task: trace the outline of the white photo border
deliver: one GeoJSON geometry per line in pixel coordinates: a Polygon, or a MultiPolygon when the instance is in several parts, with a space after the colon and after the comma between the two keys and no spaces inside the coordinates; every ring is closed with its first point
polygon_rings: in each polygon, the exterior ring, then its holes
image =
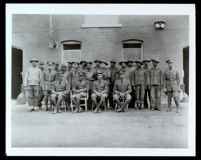
{"type": "Polygon", "coordinates": [[[195,111],[196,102],[195,95],[196,91],[195,82],[195,37],[195,4],[6,4],[6,83],[6,148],[6,152],[7,156],[195,156],[195,120],[196,116],[195,111]],[[12,14],[57,14],[80,15],[148,15],[189,15],[189,56],[189,78],[189,99],[188,122],[188,149],[166,149],[134,148],[15,148],[11,146],[11,134],[12,132],[11,123],[11,64],[12,66],[11,59],[12,32],[12,14]]]}

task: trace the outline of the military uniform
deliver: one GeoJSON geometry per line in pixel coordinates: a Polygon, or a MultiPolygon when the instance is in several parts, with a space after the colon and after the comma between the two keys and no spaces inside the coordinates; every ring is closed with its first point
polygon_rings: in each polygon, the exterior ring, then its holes
{"type": "Polygon", "coordinates": [[[132,90],[131,91],[131,86],[129,80],[127,79],[123,79],[123,81],[122,81],[119,79],[115,81],[114,86],[114,97],[113,97],[115,101],[120,98],[126,98],[126,99],[130,101],[131,100],[131,96],[130,94],[132,90]],[[120,94],[121,93],[125,93],[124,97],[121,97],[120,94]]]}
{"type": "MultiPolygon", "coordinates": [[[[164,88],[166,88],[168,97],[168,108],[172,107],[171,106],[171,98],[173,97],[175,101],[175,103],[177,107],[178,110],[179,106],[179,99],[178,95],[180,83],[180,78],[179,74],[177,70],[173,68],[171,69],[170,70],[169,68],[165,70],[163,75],[164,83],[164,88]]],[[[166,61],[168,63],[172,63],[175,61],[171,59],[166,61]]]]}
{"type": "MultiPolygon", "coordinates": [[[[37,67],[32,67],[28,68],[25,74],[24,83],[25,88],[26,86],[27,94],[28,102],[29,106],[34,106],[34,107],[38,106],[39,92],[41,86],[42,88],[42,74],[41,70],[37,67]]],[[[38,62],[38,60],[34,58],[29,61],[31,62],[38,62]]]]}
{"type": "MultiPolygon", "coordinates": [[[[133,72],[131,76],[132,80],[132,86],[136,87],[135,88],[136,98],[135,103],[136,101],[137,105],[141,104],[142,109],[143,108],[144,98],[144,94],[145,88],[148,84],[148,81],[149,83],[147,76],[148,78],[148,76],[145,71],[142,67],[140,68],[137,67],[134,72],[133,72]]],[[[142,64],[142,62],[140,61],[136,61],[137,64],[138,62],[142,64]]]]}
{"type": "MultiPolygon", "coordinates": [[[[110,80],[109,87],[109,98],[110,106],[113,106],[114,108],[113,101],[113,91],[115,80],[117,80],[118,76],[118,73],[119,69],[115,66],[113,67],[111,67],[109,68],[110,72],[110,77],[109,82],[110,80]]],[[[116,63],[116,61],[115,60],[111,60],[111,63],[116,63]]]]}
{"type": "MultiPolygon", "coordinates": [[[[160,110],[161,100],[161,89],[163,85],[163,79],[162,72],[158,67],[154,67],[149,70],[149,78],[150,82],[149,82],[151,89],[150,87],[151,95],[151,107],[152,109],[156,109],[160,110]]],[[[156,61],[158,63],[160,62],[156,59],[152,59],[152,61],[156,61]]]]}

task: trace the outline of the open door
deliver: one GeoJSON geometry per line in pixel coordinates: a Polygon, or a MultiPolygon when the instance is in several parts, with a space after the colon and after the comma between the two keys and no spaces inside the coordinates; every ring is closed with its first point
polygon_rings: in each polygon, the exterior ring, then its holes
{"type": "Polygon", "coordinates": [[[12,99],[16,99],[21,92],[22,76],[21,77],[22,67],[22,63],[23,51],[20,49],[13,47],[12,48],[12,95],[12,99]]]}
{"type": "Polygon", "coordinates": [[[189,96],[189,47],[185,47],[184,49],[183,47],[183,64],[184,76],[183,80],[185,87],[185,91],[189,96]]]}

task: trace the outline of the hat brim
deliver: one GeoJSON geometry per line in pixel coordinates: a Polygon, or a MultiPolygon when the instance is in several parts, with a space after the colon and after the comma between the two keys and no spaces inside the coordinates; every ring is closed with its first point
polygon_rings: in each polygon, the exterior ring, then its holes
{"type": "Polygon", "coordinates": [[[139,63],[143,64],[143,62],[139,61],[135,61],[135,63],[139,63]]]}
{"type": "Polygon", "coordinates": [[[30,62],[40,62],[37,60],[30,60],[30,62]]]}
{"type": "Polygon", "coordinates": [[[151,61],[156,61],[154,62],[161,63],[157,60],[152,59],[151,61]]]}
{"type": "Polygon", "coordinates": [[[150,62],[152,60],[144,60],[141,62],[150,62]]]}
{"type": "Polygon", "coordinates": [[[125,61],[121,61],[123,62],[119,62],[119,65],[122,65],[122,63],[129,64],[125,61]]]}
{"type": "Polygon", "coordinates": [[[168,61],[170,60],[166,61],[166,63],[174,63],[174,61],[168,61]]]}
{"type": "Polygon", "coordinates": [[[99,60],[95,60],[94,63],[98,63],[97,62],[101,63],[101,61],[99,60]]]}

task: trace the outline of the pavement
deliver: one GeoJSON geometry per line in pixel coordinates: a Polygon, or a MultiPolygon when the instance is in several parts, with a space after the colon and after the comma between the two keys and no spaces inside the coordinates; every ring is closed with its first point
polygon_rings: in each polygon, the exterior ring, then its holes
{"type": "Polygon", "coordinates": [[[90,111],[79,113],[73,113],[69,111],[58,114],[51,114],[51,112],[46,112],[42,110],[35,112],[27,112],[31,109],[26,105],[16,105],[16,101],[14,99],[12,102],[12,147],[102,147],[135,148],[184,148],[188,147],[188,128],[187,124],[188,118],[188,103],[181,103],[180,113],[176,113],[176,108],[173,103],[173,112],[166,112],[167,104],[163,103],[161,107],[162,111],[151,111],[147,109],[141,110],[136,110],[133,108],[129,108],[128,112],[123,112],[117,113],[110,109],[108,111],[96,114],[89,110],[90,111]]]}

